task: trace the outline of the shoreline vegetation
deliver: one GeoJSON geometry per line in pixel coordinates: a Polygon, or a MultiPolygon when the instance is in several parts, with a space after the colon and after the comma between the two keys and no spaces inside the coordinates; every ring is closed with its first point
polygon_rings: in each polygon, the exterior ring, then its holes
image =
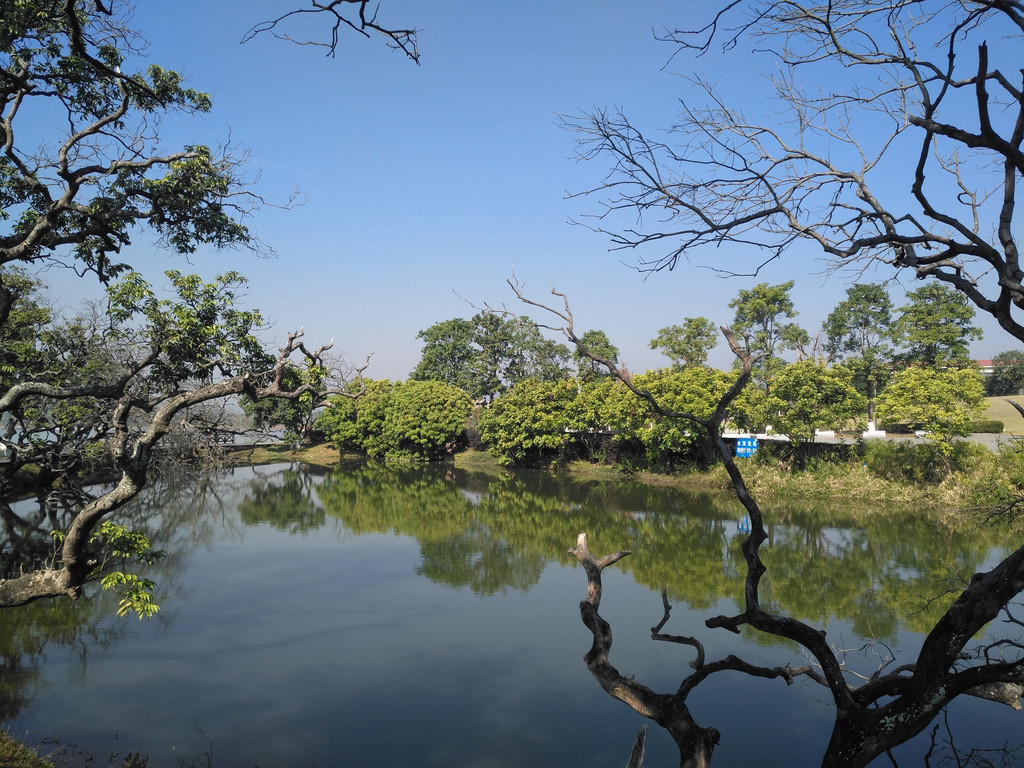
{"type": "MultiPolygon", "coordinates": [[[[749,488],[762,501],[770,505],[785,504],[820,507],[842,504],[835,512],[846,520],[895,513],[921,515],[953,528],[972,527],[986,520],[1009,516],[998,514],[1024,492],[1024,441],[1010,440],[998,451],[965,440],[957,443],[952,455],[943,455],[937,448],[924,442],[916,445],[899,441],[881,441],[863,456],[855,451],[809,460],[802,468],[785,456],[769,451],[740,465],[749,488]]],[[[632,482],[733,496],[728,477],[721,464],[708,468],[682,467],[671,473],[648,471],[629,472],[614,464],[574,461],[554,464],[540,471],[565,474],[587,482],[632,482]]],[[[361,455],[341,453],[328,443],[297,448],[286,445],[269,445],[231,452],[224,457],[224,465],[240,465],[297,462],[330,468],[345,459],[366,460],[361,455]]],[[[468,450],[455,454],[451,461],[458,468],[473,472],[502,473],[509,471],[484,450],[468,450]]]]}

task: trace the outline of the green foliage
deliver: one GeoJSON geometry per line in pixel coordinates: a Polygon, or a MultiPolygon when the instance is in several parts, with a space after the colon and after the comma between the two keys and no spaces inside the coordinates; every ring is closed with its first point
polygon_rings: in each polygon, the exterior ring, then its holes
{"type": "Polygon", "coordinates": [[[416,334],[424,343],[421,359],[410,375],[410,380],[437,381],[463,389],[475,400],[490,400],[523,378],[534,378],[545,381],[565,379],[569,351],[565,346],[546,339],[528,318],[513,319],[489,312],[480,312],[470,320],[458,318],[440,322],[416,334]]]}
{"type": "Polygon", "coordinates": [[[9,294],[10,309],[6,322],[0,322],[0,391],[4,391],[18,381],[26,379],[48,365],[40,353],[39,340],[53,319],[51,310],[42,303],[40,282],[24,270],[16,267],[1,267],[0,272],[0,288],[9,294]]]}
{"type": "MultiPolygon", "coordinates": [[[[101,556],[89,576],[90,580],[98,578],[103,589],[116,591],[121,595],[117,614],[122,617],[133,611],[139,619],[150,618],[160,610],[152,596],[156,585],[152,580],[111,568],[122,567],[132,561],[145,565],[150,565],[166,556],[164,551],[154,549],[148,537],[139,531],[105,520],[90,537],[90,544],[99,548],[101,556]]],[[[52,531],[51,536],[58,545],[64,541],[65,535],[60,531],[52,531]]]]}
{"type": "Polygon", "coordinates": [[[826,334],[826,349],[830,355],[837,359],[855,358],[885,360],[891,355],[892,319],[893,306],[887,290],[881,284],[857,283],[847,289],[846,298],[837,305],[822,324],[826,334]]]}
{"type": "Polygon", "coordinates": [[[437,323],[418,333],[417,338],[423,340],[424,344],[420,361],[410,375],[410,380],[432,380],[458,387],[469,393],[473,392],[475,388],[472,375],[473,365],[477,352],[474,346],[475,329],[473,322],[460,318],[456,318],[437,323]]]}
{"type": "MultiPolygon", "coordinates": [[[[732,383],[735,375],[700,366],[693,366],[680,370],[662,369],[635,376],[633,382],[636,387],[649,392],[664,410],[680,413],[687,413],[701,419],[710,418],[720,398],[732,383]]],[[[705,436],[698,425],[688,419],[661,416],[655,413],[645,401],[641,401],[642,408],[638,410],[627,401],[631,418],[618,420],[615,424],[623,438],[633,436],[644,445],[649,466],[670,467],[682,460],[694,457],[694,452],[703,449],[705,436]]],[[[634,394],[626,392],[623,397],[636,399],[634,394]]]]}
{"type": "MultiPolygon", "coordinates": [[[[585,348],[614,365],[618,366],[618,348],[611,343],[604,331],[598,330],[588,330],[579,338],[585,348]]],[[[573,358],[577,367],[578,377],[584,382],[611,375],[605,366],[597,362],[581,352],[579,348],[573,350],[573,358]]]]}
{"type": "Polygon", "coordinates": [[[359,399],[354,399],[337,396],[330,399],[328,408],[318,417],[316,424],[339,449],[359,451],[376,458],[397,459],[436,460],[450,455],[463,444],[466,424],[472,405],[468,395],[461,389],[435,381],[411,381],[394,384],[387,380],[365,381],[366,391],[359,399]]]}
{"type": "Polygon", "coordinates": [[[741,391],[732,404],[728,417],[730,427],[743,431],[754,432],[763,432],[771,422],[769,409],[767,405],[768,393],[764,388],[748,385],[741,391]]]}
{"type": "Polygon", "coordinates": [[[1003,421],[996,419],[977,419],[968,423],[967,428],[970,434],[999,434],[1003,432],[1005,426],[1003,421]]]}
{"type": "Polygon", "coordinates": [[[671,360],[674,367],[701,366],[706,364],[709,352],[716,346],[718,336],[714,323],[703,317],[685,318],[682,325],[673,325],[660,329],[656,337],[650,341],[649,347],[653,350],[660,350],[671,360]]]}
{"type": "Polygon", "coordinates": [[[741,289],[736,298],[729,303],[729,307],[736,310],[732,330],[747,339],[748,348],[752,353],[765,355],[755,366],[755,375],[762,385],[767,385],[784,364],[777,356],[777,352],[798,349],[809,343],[808,333],[794,322],[786,322],[797,316],[790,293],[794,285],[793,280],[777,285],[761,283],[750,289],[741,289]]]}
{"type": "Polygon", "coordinates": [[[466,424],[472,405],[469,396],[461,389],[433,381],[410,381],[397,384],[392,391],[384,419],[382,441],[386,447],[381,455],[385,458],[406,458],[418,460],[434,460],[450,456],[463,444],[466,424]]]}
{"type": "Polygon", "coordinates": [[[1024,495],[1024,442],[1014,441],[1000,446],[990,461],[984,463],[978,462],[967,484],[971,507],[986,509],[992,517],[1004,516],[1012,521],[1017,516],[1016,511],[1024,495]]]}
{"type": "Polygon", "coordinates": [[[912,484],[918,486],[932,485],[942,482],[953,472],[964,472],[971,469],[990,453],[987,448],[964,441],[952,441],[941,451],[935,442],[917,443],[904,440],[891,440],[874,439],[865,441],[863,448],[863,464],[870,474],[880,479],[893,482],[912,484]]]}
{"type": "Polygon", "coordinates": [[[970,361],[969,344],[972,339],[981,339],[982,331],[973,326],[975,310],[965,295],[951,287],[937,281],[929,281],[921,287],[906,294],[909,303],[899,309],[901,313],[896,322],[896,329],[906,351],[902,356],[906,362],[927,365],[950,364],[964,364],[970,361]]]}
{"type": "MultiPolygon", "coordinates": [[[[317,417],[314,427],[324,433],[326,437],[340,452],[361,450],[362,441],[358,421],[357,401],[353,398],[340,395],[334,395],[328,399],[327,406],[317,417]]],[[[382,384],[373,380],[365,380],[366,394],[382,384]]],[[[390,382],[383,380],[390,388],[390,382]]]]}
{"type": "Polygon", "coordinates": [[[993,372],[986,378],[986,395],[991,396],[1007,396],[1019,394],[1024,388],[1024,350],[1014,350],[997,353],[992,359],[993,372]]]}
{"type": "MultiPolygon", "coordinates": [[[[13,341],[1,349],[19,357],[16,376],[1,377],[7,384],[43,385],[74,393],[51,397],[40,394],[25,397],[12,404],[3,415],[8,436],[14,436],[21,461],[41,468],[36,480],[43,488],[52,482],[70,483],[84,470],[110,460],[105,447],[113,432],[114,413],[123,413],[124,402],[150,413],[160,404],[181,394],[184,388],[195,388],[243,373],[259,384],[275,364],[255,335],[260,323],[260,313],[237,308],[234,297],[247,281],[233,271],[207,282],[196,276],[173,271],[166,274],[176,294],[158,298],[151,285],[136,272],[128,272],[108,287],[108,300],[103,310],[65,320],[45,311],[36,283],[12,278],[11,286],[23,289],[0,333],[13,341]],[[120,400],[123,389],[130,389],[132,401],[120,400]]],[[[303,381],[321,374],[318,370],[284,369],[287,376],[303,381]]],[[[0,474],[14,472],[18,465],[5,465],[0,474]]],[[[0,276],[2,280],[17,274],[7,269],[0,276]]],[[[142,421],[135,421],[131,429],[138,430],[142,421]]]]}
{"type": "Polygon", "coordinates": [[[585,383],[577,379],[577,393],[572,405],[568,428],[572,431],[575,441],[583,450],[584,457],[593,459],[609,438],[620,444],[629,440],[632,435],[622,430],[626,425],[640,421],[649,410],[646,402],[629,392],[622,382],[610,376],[604,376],[585,383]]]}
{"type": "Polygon", "coordinates": [[[877,403],[878,417],[884,423],[903,423],[914,429],[924,430],[945,451],[949,452],[951,442],[955,437],[969,435],[969,424],[983,413],[985,404],[982,375],[974,368],[940,369],[928,367],[911,367],[898,372],[879,396],[877,403]]]}
{"type": "Polygon", "coordinates": [[[77,266],[108,280],[129,268],[112,261],[130,241],[134,228],[148,225],[166,245],[182,253],[193,253],[199,243],[221,246],[254,244],[246,227],[240,222],[244,209],[235,198],[241,192],[232,159],[216,156],[205,146],[166,147],[157,130],[164,115],[203,113],[212,108],[209,95],[183,86],[182,75],[153,64],[138,72],[131,69],[138,56],[126,56],[146,47],[131,29],[130,6],[116,3],[107,8],[98,3],[10,2],[5,3],[0,26],[0,101],[19,106],[8,113],[7,147],[0,163],[0,206],[8,223],[0,247],[0,266],[14,261],[77,260],[77,266]],[[47,125],[49,136],[41,142],[32,126],[47,125]],[[54,122],[54,110],[65,117],[54,122]]]}
{"type": "Polygon", "coordinates": [[[762,406],[775,429],[797,441],[813,441],[815,431],[821,429],[840,429],[865,408],[866,400],[852,385],[852,372],[842,367],[828,368],[816,361],[804,360],[787,365],[773,380],[771,390],[762,406]]]}
{"type": "MultiPolygon", "coordinates": [[[[257,401],[244,394],[239,400],[239,404],[256,429],[269,430],[279,426],[285,428],[285,442],[299,438],[306,432],[310,422],[315,404],[310,394],[307,393],[295,399],[268,398],[257,401]]],[[[287,366],[282,372],[281,383],[286,390],[294,391],[322,371],[304,371],[287,366]]]]}
{"type": "Polygon", "coordinates": [[[527,379],[516,383],[512,388],[481,412],[477,425],[481,436],[491,452],[500,463],[521,466],[531,466],[545,463],[560,454],[572,438],[569,427],[573,417],[573,407],[577,394],[577,383],[573,381],[545,382],[527,379]]]}
{"type": "MultiPolygon", "coordinates": [[[[846,368],[852,372],[852,385],[869,400],[869,410],[876,394],[888,381],[891,369],[890,363],[893,357],[892,342],[895,334],[892,303],[886,288],[877,284],[856,283],[847,290],[846,298],[830,313],[822,325],[826,335],[825,351],[835,360],[843,360],[846,368]]],[[[874,412],[868,413],[869,420],[874,418],[874,412]]]]}
{"type": "MultiPolygon", "coordinates": [[[[638,457],[647,466],[671,466],[681,461],[704,459],[702,436],[699,426],[685,419],[665,417],[656,413],[647,401],[631,392],[622,382],[610,377],[602,377],[595,380],[546,383],[531,381],[520,382],[482,413],[479,420],[480,433],[492,454],[504,464],[535,466],[566,456],[571,446],[581,448],[586,456],[593,457],[600,446],[610,441],[621,447],[635,445],[642,449],[638,457]]],[[[708,418],[733,379],[733,374],[699,366],[679,370],[665,369],[636,376],[633,385],[650,392],[664,409],[692,414],[698,418],[708,418]]]]}
{"type": "Polygon", "coordinates": [[[273,363],[253,333],[261,326],[262,318],[257,310],[241,310],[235,307],[235,294],[247,284],[246,278],[237,272],[228,272],[207,283],[198,276],[172,270],[165,273],[176,294],[176,298],[158,299],[149,284],[137,272],[130,272],[108,289],[109,312],[115,324],[115,339],[160,349],[162,354],[154,361],[148,378],[158,386],[175,387],[187,380],[210,381],[215,375],[232,376],[244,370],[264,370],[273,363]]]}
{"type": "Polygon", "coordinates": [[[153,598],[154,581],[118,570],[105,572],[110,561],[123,564],[135,560],[142,564],[151,564],[165,556],[164,551],[154,549],[148,537],[141,533],[106,520],[100,526],[90,540],[102,547],[108,559],[97,569],[97,573],[102,573],[101,584],[103,589],[116,591],[121,595],[117,614],[122,617],[133,611],[139,619],[150,618],[160,610],[153,598]]]}

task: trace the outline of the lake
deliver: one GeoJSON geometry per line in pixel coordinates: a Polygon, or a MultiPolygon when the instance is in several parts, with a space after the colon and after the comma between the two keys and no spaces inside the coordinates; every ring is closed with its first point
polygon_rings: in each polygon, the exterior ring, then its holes
{"type": "MultiPolygon", "coordinates": [[[[651,640],[651,629],[662,617],[662,589],[674,607],[665,632],[697,636],[713,659],[734,652],[755,663],[806,663],[794,648],[763,636],[706,629],[704,618],[737,612],[746,519],[733,497],[622,483],[581,482],[536,471],[492,477],[443,466],[399,466],[353,463],[330,469],[283,464],[221,471],[155,487],[119,518],[147,531],[168,557],[144,574],[156,581],[160,612],[150,621],[116,617],[116,597],[91,591],[83,600],[38,603],[0,613],[0,642],[4,663],[0,699],[8,731],[31,744],[42,744],[67,764],[119,765],[125,754],[142,752],[154,768],[194,762],[224,767],[333,766],[624,766],[642,718],[602,691],[581,661],[592,640],[579,615],[587,577],[567,551],[586,530],[595,556],[626,548],[634,553],[605,571],[602,611],[615,633],[611,663],[656,691],[673,692],[687,672],[692,649],[651,640]]],[[[969,575],[1001,558],[1005,548],[997,535],[979,530],[959,537],[913,518],[877,516],[864,526],[843,525],[837,510],[765,507],[770,536],[761,553],[769,568],[761,593],[767,605],[823,627],[834,645],[850,650],[848,667],[870,674],[889,653],[898,665],[909,661],[944,602],[927,600],[943,593],[949,574],[969,575]]],[[[808,680],[786,683],[727,673],[705,681],[688,701],[696,722],[722,731],[714,765],[792,766],[818,765],[830,732],[832,716],[827,691],[808,680]]],[[[939,754],[1024,743],[1021,712],[963,696],[936,723],[939,754]]],[[[678,766],[678,750],[664,731],[651,723],[646,766],[678,766]]],[[[901,765],[921,765],[930,741],[926,733],[895,754],[901,765]]],[[[32,515],[33,503],[24,501],[18,512],[32,515]]]]}

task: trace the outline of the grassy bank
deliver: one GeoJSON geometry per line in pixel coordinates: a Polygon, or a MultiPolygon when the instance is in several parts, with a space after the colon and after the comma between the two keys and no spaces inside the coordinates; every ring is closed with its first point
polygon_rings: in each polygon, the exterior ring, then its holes
{"type": "Polygon", "coordinates": [[[5,768],[54,768],[54,764],[39,757],[35,751],[16,741],[5,731],[0,731],[0,767],[5,768]]]}
{"type": "MultiPolygon", "coordinates": [[[[1024,456],[1011,452],[996,454],[982,447],[965,445],[962,451],[948,459],[950,466],[947,472],[945,459],[928,446],[891,445],[880,455],[832,460],[818,459],[799,469],[783,456],[763,455],[757,459],[742,459],[740,466],[745,482],[758,500],[774,502],[797,501],[805,503],[841,500],[871,509],[899,507],[926,510],[941,517],[997,499],[990,491],[997,488],[1004,496],[1024,482],[1024,456]]],[[[617,466],[579,461],[551,466],[549,472],[563,472],[582,479],[609,482],[631,481],[708,492],[730,492],[732,483],[721,465],[706,470],[682,469],[669,474],[649,471],[627,473],[617,466]]],[[[293,461],[333,467],[342,457],[331,446],[321,445],[295,450],[288,446],[267,446],[229,453],[229,462],[236,465],[277,463],[293,461]]],[[[454,456],[455,466],[468,471],[498,474],[508,471],[484,451],[467,451],[454,456]]]]}

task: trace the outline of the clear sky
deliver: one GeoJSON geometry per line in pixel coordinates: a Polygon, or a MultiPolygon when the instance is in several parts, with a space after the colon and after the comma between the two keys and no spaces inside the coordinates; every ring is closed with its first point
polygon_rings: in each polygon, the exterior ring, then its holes
{"type": "MultiPolygon", "coordinates": [[[[214,111],[199,119],[171,117],[162,126],[165,137],[180,143],[233,144],[252,150],[258,192],[281,204],[296,190],[305,203],[288,211],[265,206],[248,224],[278,255],[263,261],[246,252],[202,252],[189,261],[136,243],[124,256],[158,286],[164,269],[177,268],[210,276],[235,268],[250,277],[249,305],[259,307],[273,324],[268,340],[303,326],[315,344],[332,339],[351,362],[373,354],[369,377],[405,379],[420,357],[417,332],[439,321],[475,314],[474,305],[515,303],[504,281],[514,273],[541,300],[553,285],[570,295],[578,332],[598,327],[620,348],[620,360],[635,372],[668,363],[647,345],[660,328],[696,315],[724,324],[733,319],[728,303],[742,287],[794,279],[798,321],[813,335],[848,286],[840,277],[825,278],[813,252],[794,253],[752,278],[725,278],[689,265],[647,277],[628,266],[658,253],[609,252],[608,239],[567,221],[597,210],[597,202],[566,197],[602,181],[607,164],[576,161],[574,136],[558,126],[558,115],[616,106],[652,135],[669,126],[689,84],[664,68],[673,49],[654,40],[654,31],[704,23],[705,3],[542,0],[381,1],[380,21],[420,28],[421,67],[374,39],[343,29],[337,57],[327,58],[322,49],[289,45],[265,36],[241,46],[240,39],[253,24],[304,4],[301,0],[179,0],[139,3],[134,25],[151,41],[150,60],[188,75],[191,86],[214,96],[214,111]]],[[[703,72],[736,97],[743,97],[760,62],[739,53],[673,60],[673,72],[703,72]]],[[[973,350],[978,358],[1018,345],[991,324],[980,323],[987,335],[973,350]]],[[[87,289],[85,282],[49,273],[48,279],[70,304],[87,289]]],[[[732,362],[721,346],[710,361],[725,368],[732,362]]],[[[894,303],[902,303],[899,286],[892,287],[894,303]]]]}

